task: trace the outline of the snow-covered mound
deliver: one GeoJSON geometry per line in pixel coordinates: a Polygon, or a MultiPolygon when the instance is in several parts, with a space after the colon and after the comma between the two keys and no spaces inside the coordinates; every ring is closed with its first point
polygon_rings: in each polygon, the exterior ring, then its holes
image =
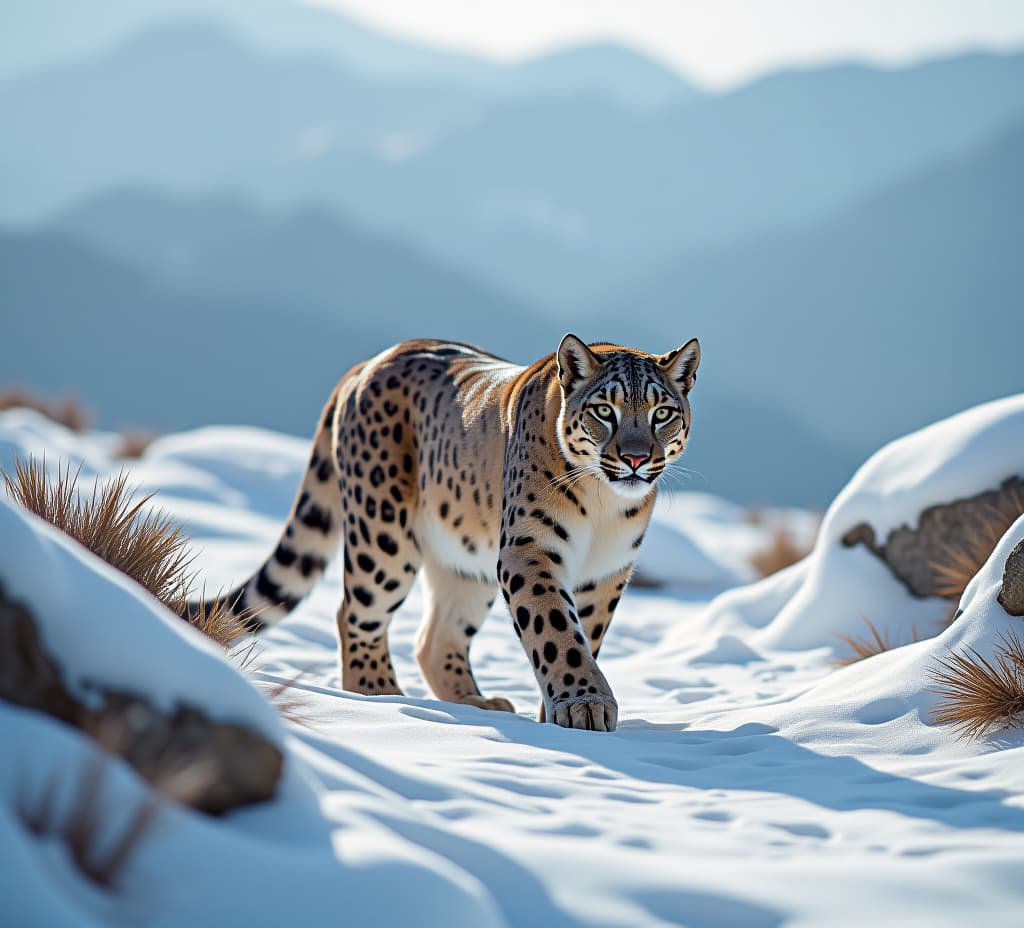
{"type": "MultiPolygon", "coordinates": [[[[723,501],[687,493],[664,499],[644,550],[652,573],[675,585],[627,590],[602,650],[602,664],[620,703],[620,730],[608,735],[535,724],[536,684],[500,600],[473,642],[475,673],[484,692],[511,698],[518,716],[434,701],[415,667],[414,641],[423,601],[418,586],[396,615],[390,639],[403,697],[361,698],[338,688],[334,615],[341,597],[339,570],[332,570],[301,608],[261,639],[260,676],[268,682],[295,680],[311,728],[285,723],[284,747],[293,779],[279,800],[216,820],[175,809],[126,871],[137,920],[165,924],[429,924],[432,912],[448,908],[447,925],[690,926],[899,924],[1017,926],[1024,903],[1019,864],[1024,854],[1024,734],[1012,731],[981,742],[961,742],[930,720],[929,663],[952,647],[970,643],[984,652],[1007,621],[992,610],[998,551],[964,596],[962,617],[942,636],[837,670],[837,632],[861,633],[863,612],[893,637],[948,615],[949,603],[914,600],[870,551],[837,544],[848,520],[868,520],[881,532],[958,493],[998,485],[1008,460],[1020,461],[1022,397],[942,423],[905,454],[882,450],[834,505],[812,556],[771,578],[709,598],[724,584],[750,576],[749,558],[772,534],[723,501]],[[924,484],[934,476],[947,482],[934,491],[924,484]]],[[[211,429],[162,439],[130,466],[133,478],[193,532],[209,587],[246,576],[274,542],[305,464],[306,442],[251,429],[211,429]]],[[[0,923],[12,899],[41,899],[40,924],[127,922],[122,908],[114,919],[53,848],[26,835],[9,810],[19,771],[68,767],[81,748],[76,736],[52,721],[0,707],[0,730],[14,749],[0,753],[4,868],[0,868],[0,923]]],[[[0,467],[13,451],[86,459],[86,476],[118,470],[108,435],[76,436],[22,413],[0,414],[0,467]]],[[[814,530],[811,515],[783,515],[798,545],[814,530]]],[[[123,769],[115,787],[128,803],[141,786],[123,769]]],[[[217,665],[215,690],[227,665],[202,645],[194,651],[217,665]]]]}
{"type": "MultiPolygon", "coordinates": [[[[1011,631],[1024,638],[1024,621],[1008,614],[998,600],[1007,555],[1024,537],[1024,515],[1012,525],[961,597],[958,618],[940,635],[898,648],[841,669],[800,697],[765,714],[765,718],[782,728],[801,727],[805,730],[828,731],[828,738],[834,741],[839,734],[845,743],[857,743],[880,737],[918,754],[939,750],[950,740],[949,730],[932,726],[933,716],[940,703],[932,673],[949,654],[975,652],[990,660],[1003,637],[1011,631]]],[[[1009,735],[1014,743],[1024,742],[1020,734],[1009,735]]],[[[999,733],[998,738],[1007,739],[1007,733],[999,733]]]]}
{"type": "MultiPolygon", "coordinates": [[[[321,792],[306,763],[287,750],[285,769],[274,800],[214,822],[182,808],[165,808],[160,825],[141,844],[116,891],[107,893],[92,885],[72,866],[56,840],[33,836],[19,812],[40,803],[52,778],[61,783],[57,817],[68,815],[76,782],[81,781],[94,748],[87,739],[45,715],[0,703],[0,736],[5,744],[0,771],[0,838],[5,864],[0,870],[0,911],[4,925],[128,924],[140,918],[140,900],[151,899],[143,920],[153,924],[289,924],[298,916],[304,925],[336,925],[336,912],[345,911],[358,919],[399,925],[414,917],[417,924],[501,924],[485,891],[472,877],[387,828],[363,822],[365,806],[391,817],[394,812],[375,784],[364,784],[351,770],[344,774],[362,797],[330,822],[320,811],[321,792]],[[396,880],[406,887],[400,895],[390,891],[396,880]]],[[[30,609],[47,653],[59,663],[67,685],[87,699],[100,687],[140,695],[167,711],[183,703],[203,710],[211,717],[243,724],[284,747],[288,736],[276,712],[209,641],[165,610],[134,584],[58,532],[4,499],[0,501],[0,579],[6,596],[30,609]]],[[[105,805],[120,832],[146,790],[127,767],[117,762],[105,781],[105,805]]]]}
{"type": "Polygon", "coordinates": [[[840,541],[845,533],[862,522],[872,527],[880,539],[899,526],[915,527],[922,512],[929,507],[969,497],[996,488],[1009,477],[1024,474],[1024,394],[981,405],[892,442],[873,455],[858,471],[828,509],[812,553],[802,564],[760,583],[725,594],[710,607],[708,622],[725,633],[744,636],[757,651],[828,649],[841,656],[844,652],[841,636],[866,637],[866,618],[895,645],[910,642],[915,636],[932,637],[945,625],[951,606],[945,599],[913,597],[883,561],[862,545],[849,547],[840,541]]]}

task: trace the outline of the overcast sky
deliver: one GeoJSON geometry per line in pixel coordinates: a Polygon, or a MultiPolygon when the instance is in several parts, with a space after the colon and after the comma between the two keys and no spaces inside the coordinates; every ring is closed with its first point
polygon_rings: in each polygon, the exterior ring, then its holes
{"type": "Polygon", "coordinates": [[[516,58],[583,41],[617,39],[647,52],[708,86],[725,87],[780,67],[847,59],[897,64],[965,48],[1024,48],[1024,0],[309,0],[314,3],[337,6],[362,21],[407,38],[504,59],[516,58]]]}

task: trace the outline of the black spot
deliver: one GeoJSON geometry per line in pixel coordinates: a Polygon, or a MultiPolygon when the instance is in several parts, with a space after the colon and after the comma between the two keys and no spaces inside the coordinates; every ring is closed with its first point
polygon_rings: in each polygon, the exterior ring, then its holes
{"type": "Polygon", "coordinates": [[[543,585],[539,584],[534,584],[532,588],[532,594],[535,596],[539,596],[544,595],[545,589],[543,585]]]}
{"type": "Polygon", "coordinates": [[[514,574],[509,582],[509,592],[513,595],[519,591],[525,585],[525,578],[520,574],[514,574]]]}
{"type": "Polygon", "coordinates": [[[552,609],[549,614],[549,620],[553,628],[557,631],[565,631],[569,625],[564,614],[559,609],[552,609]]]}
{"type": "Polygon", "coordinates": [[[552,663],[557,659],[558,653],[557,647],[554,643],[549,641],[544,646],[544,657],[547,662],[552,663]]]}
{"type": "Polygon", "coordinates": [[[265,564],[258,573],[256,583],[256,589],[260,596],[289,611],[293,610],[299,603],[299,598],[283,593],[279,585],[270,579],[266,572],[265,564]]]}
{"type": "Polygon", "coordinates": [[[321,531],[325,535],[329,533],[331,529],[331,515],[329,511],[320,507],[314,503],[310,503],[302,515],[300,521],[307,527],[321,531]]]}
{"type": "Polygon", "coordinates": [[[364,553],[360,553],[357,557],[357,562],[361,570],[368,573],[372,573],[375,569],[375,562],[370,556],[364,553]]]}
{"type": "Polygon", "coordinates": [[[570,667],[579,667],[582,663],[582,656],[579,650],[575,648],[571,648],[566,651],[566,661],[570,667]]]}
{"type": "Polygon", "coordinates": [[[291,566],[295,561],[298,553],[282,544],[279,544],[274,554],[274,559],[280,564],[285,567],[291,566]]]}
{"type": "Polygon", "coordinates": [[[595,609],[594,604],[589,604],[579,609],[579,615],[582,619],[588,617],[594,613],[595,609]]]}
{"type": "Polygon", "coordinates": [[[304,577],[309,578],[315,573],[322,572],[326,567],[326,560],[319,556],[306,554],[301,557],[299,568],[304,577]]]}
{"type": "Polygon", "coordinates": [[[384,472],[380,465],[375,465],[373,469],[371,470],[369,479],[374,487],[378,487],[384,482],[385,478],[384,472]]]}
{"type": "Polygon", "coordinates": [[[603,631],[604,627],[603,623],[598,623],[591,632],[591,638],[596,641],[600,638],[603,631]]]}
{"type": "Polygon", "coordinates": [[[544,618],[540,615],[536,615],[534,621],[534,629],[535,633],[539,635],[542,631],[544,627],[544,618]]]}
{"type": "Polygon", "coordinates": [[[540,657],[537,650],[533,648],[532,653],[532,661],[535,668],[539,668],[540,664],[540,657]]]}
{"type": "Polygon", "coordinates": [[[354,597],[364,606],[371,606],[374,601],[374,597],[372,593],[361,586],[356,586],[352,592],[354,597]]]}
{"type": "Polygon", "coordinates": [[[397,554],[398,550],[398,546],[394,539],[387,533],[380,533],[377,537],[377,544],[386,554],[393,556],[397,554]]]}
{"type": "Polygon", "coordinates": [[[530,620],[530,614],[526,607],[519,606],[516,613],[516,618],[520,628],[524,630],[528,627],[530,620]]]}
{"type": "Polygon", "coordinates": [[[608,604],[608,610],[610,613],[614,611],[617,606],[619,602],[619,598],[615,596],[608,604]]]}

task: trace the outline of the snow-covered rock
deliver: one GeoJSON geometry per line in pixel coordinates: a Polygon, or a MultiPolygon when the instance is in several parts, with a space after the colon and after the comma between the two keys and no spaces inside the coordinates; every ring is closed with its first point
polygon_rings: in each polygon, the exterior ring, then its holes
{"type": "Polygon", "coordinates": [[[999,487],[1009,477],[1024,474],[1024,394],[981,405],[890,443],[871,457],[857,472],[826,512],[813,552],[797,572],[778,582],[768,581],[728,593],[710,607],[708,621],[737,633],[746,631],[759,651],[826,648],[839,655],[844,647],[840,636],[865,637],[868,619],[895,645],[910,642],[915,636],[930,637],[942,629],[949,616],[950,602],[938,597],[913,597],[884,562],[863,546],[846,546],[841,539],[853,527],[862,523],[870,526],[880,539],[899,526],[915,527],[923,510],[999,487]],[[772,595],[785,584],[784,596],[772,595]]]}

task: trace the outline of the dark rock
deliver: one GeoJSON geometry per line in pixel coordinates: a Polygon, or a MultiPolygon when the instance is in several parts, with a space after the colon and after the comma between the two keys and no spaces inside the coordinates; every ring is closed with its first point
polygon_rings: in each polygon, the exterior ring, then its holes
{"type": "Polygon", "coordinates": [[[1024,616],[1024,539],[1013,548],[1005,563],[1002,584],[998,600],[1005,610],[1010,614],[1016,616],[1024,616]]]}
{"type": "Polygon", "coordinates": [[[58,669],[45,653],[34,621],[25,606],[7,599],[0,584],[0,699],[15,705],[38,710],[76,727],[80,716],[80,707],[70,696],[64,686],[58,669]]]}
{"type": "MultiPolygon", "coordinates": [[[[972,497],[930,507],[922,512],[916,529],[902,526],[890,532],[884,544],[879,545],[872,527],[862,522],[842,535],[842,543],[849,547],[862,543],[884,562],[913,595],[920,597],[942,596],[942,575],[935,565],[948,558],[948,550],[960,547],[963,539],[984,537],[986,525],[1001,514],[1012,513],[1024,494],[1024,479],[1012,476],[997,489],[989,490],[972,497]]],[[[1013,520],[1007,515],[1007,525],[1013,520]]]]}
{"type": "Polygon", "coordinates": [[[142,697],[98,686],[91,688],[97,698],[88,705],[77,700],[65,686],[57,663],[45,652],[32,614],[22,605],[7,598],[0,584],[0,699],[52,716],[82,731],[122,758],[169,797],[211,814],[220,814],[248,804],[273,798],[284,761],[279,749],[252,730],[236,724],[213,721],[195,707],[183,705],[164,713],[142,697]]]}

